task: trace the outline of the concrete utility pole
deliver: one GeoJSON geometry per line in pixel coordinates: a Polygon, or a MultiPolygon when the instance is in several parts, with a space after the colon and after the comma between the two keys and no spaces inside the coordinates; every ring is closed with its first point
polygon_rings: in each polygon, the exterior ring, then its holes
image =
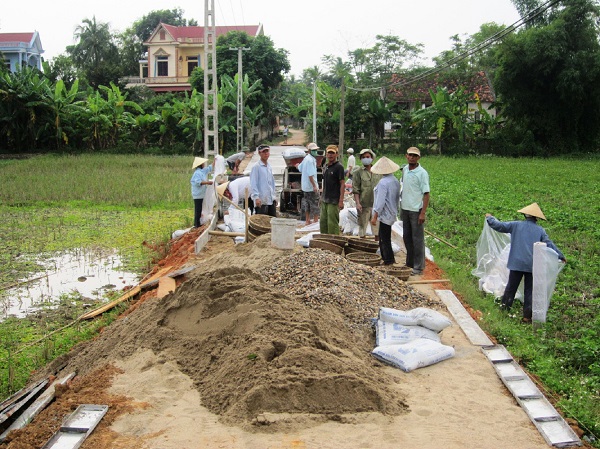
{"type": "Polygon", "coordinates": [[[317,144],[317,140],[316,115],[316,78],[313,83],[313,142],[317,144]]]}
{"type": "Polygon", "coordinates": [[[346,79],[342,78],[341,93],[340,119],[339,130],[339,148],[340,154],[343,154],[344,148],[344,143],[345,125],[344,121],[345,101],[345,80],[346,79]]]}
{"type": "Polygon", "coordinates": [[[214,18],[214,0],[205,0],[204,52],[204,156],[206,159],[210,155],[215,156],[219,154],[218,121],[217,72],[216,74],[216,34],[214,18]]]}
{"type": "Polygon", "coordinates": [[[230,47],[229,50],[234,50],[238,51],[238,79],[237,102],[237,144],[236,146],[237,152],[241,152],[243,145],[243,118],[244,114],[243,97],[243,85],[242,62],[242,51],[249,51],[251,48],[239,47],[230,47]]]}

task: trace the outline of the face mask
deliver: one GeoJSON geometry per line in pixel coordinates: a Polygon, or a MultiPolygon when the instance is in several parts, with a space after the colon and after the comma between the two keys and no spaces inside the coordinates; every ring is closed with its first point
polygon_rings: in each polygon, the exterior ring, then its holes
{"type": "Polygon", "coordinates": [[[365,165],[370,165],[373,161],[373,159],[371,158],[365,158],[361,159],[361,160],[364,166],[365,165]]]}

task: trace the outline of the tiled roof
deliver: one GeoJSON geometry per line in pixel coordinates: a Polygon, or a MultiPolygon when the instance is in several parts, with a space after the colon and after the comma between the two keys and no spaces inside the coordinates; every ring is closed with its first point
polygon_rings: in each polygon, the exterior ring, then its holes
{"type": "MultiPolygon", "coordinates": [[[[451,93],[457,90],[458,86],[463,86],[473,99],[476,93],[482,102],[491,102],[495,101],[495,94],[487,77],[485,72],[481,71],[473,75],[470,79],[465,82],[460,82],[457,80],[451,80],[445,79],[441,82],[438,74],[409,84],[393,86],[389,89],[389,96],[399,102],[405,102],[420,101],[428,103],[431,99],[429,92],[430,88],[435,91],[438,86],[447,88],[451,93]]],[[[401,84],[405,78],[398,75],[393,75],[392,82],[401,84]]]]}
{"type": "MultiPolygon", "coordinates": [[[[162,25],[169,34],[176,40],[195,39],[199,39],[203,40],[204,36],[204,27],[200,26],[183,26],[179,27],[166,24],[163,23],[162,25]]],[[[217,37],[225,34],[231,31],[241,31],[245,32],[250,36],[256,36],[259,32],[262,26],[258,25],[249,25],[247,26],[215,26],[215,32],[217,37]]]]}
{"type": "Polygon", "coordinates": [[[32,40],[34,33],[32,32],[25,32],[21,33],[0,33],[0,42],[21,42],[29,44],[32,40]]]}

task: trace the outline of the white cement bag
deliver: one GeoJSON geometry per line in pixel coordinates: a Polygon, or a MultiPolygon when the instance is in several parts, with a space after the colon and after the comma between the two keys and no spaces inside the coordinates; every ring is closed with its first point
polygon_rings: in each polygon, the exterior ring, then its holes
{"type": "Polygon", "coordinates": [[[415,308],[409,311],[403,311],[391,308],[384,307],[380,307],[379,312],[379,319],[388,322],[411,326],[418,325],[422,326],[434,331],[439,332],[453,323],[450,320],[442,314],[432,309],[422,307],[420,308],[415,308]]]}
{"type": "Polygon", "coordinates": [[[564,265],[559,259],[557,253],[542,242],[535,242],[533,249],[533,268],[532,272],[533,276],[532,305],[532,317],[534,321],[541,322],[546,322],[546,317],[551,297],[555,287],[557,277],[564,265]]]}
{"type": "Polygon", "coordinates": [[[184,235],[191,230],[191,228],[187,228],[182,230],[177,230],[172,233],[172,239],[176,239],[184,235]]]}
{"type": "Polygon", "coordinates": [[[404,343],[420,338],[426,338],[440,343],[440,337],[436,332],[421,326],[405,326],[400,324],[387,322],[382,320],[378,320],[376,328],[376,346],[385,346],[404,343]]]}
{"type": "Polygon", "coordinates": [[[315,234],[320,234],[320,232],[310,232],[310,233],[303,236],[297,239],[296,242],[302,246],[306,248],[308,248],[310,244],[310,242],[315,234]]]}
{"type": "Polygon", "coordinates": [[[379,360],[401,369],[406,372],[434,364],[452,357],[456,354],[453,347],[447,346],[437,342],[423,338],[420,338],[403,344],[384,346],[378,346],[372,351],[372,355],[379,360]]]}
{"type": "Polygon", "coordinates": [[[224,215],[223,219],[227,227],[227,232],[245,233],[246,228],[245,219],[245,214],[237,209],[233,208],[228,210],[228,214],[224,215]]]}

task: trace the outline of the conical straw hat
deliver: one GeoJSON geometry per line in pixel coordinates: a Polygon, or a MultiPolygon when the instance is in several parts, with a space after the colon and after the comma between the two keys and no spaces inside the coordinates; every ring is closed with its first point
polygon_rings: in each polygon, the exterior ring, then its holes
{"type": "Polygon", "coordinates": [[[372,173],[385,175],[393,173],[400,169],[400,166],[388,158],[384,156],[382,157],[372,166],[371,171],[372,173]]]}
{"type": "Polygon", "coordinates": [[[219,185],[216,189],[217,193],[221,196],[223,196],[229,184],[229,181],[219,185]]]}
{"type": "Polygon", "coordinates": [[[195,157],[194,160],[193,164],[192,169],[194,169],[206,162],[208,161],[208,159],[200,157],[195,157]]]}
{"type": "Polygon", "coordinates": [[[546,220],[546,218],[537,203],[536,204],[535,202],[531,204],[517,211],[517,212],[525,214],[545,220],[546,220]]]}

